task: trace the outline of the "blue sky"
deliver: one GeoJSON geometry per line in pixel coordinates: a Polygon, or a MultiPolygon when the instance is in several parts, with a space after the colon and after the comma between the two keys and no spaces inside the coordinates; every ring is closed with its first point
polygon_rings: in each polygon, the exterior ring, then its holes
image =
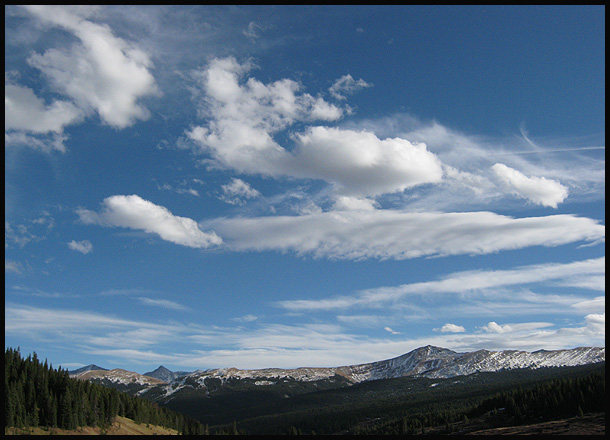
{"type": "Polygon", "coordinates": [[[605,10],[602,6],[453,7],[193,6],[5,7],[5,343],[72,369],[89,363],[144,372],[162,364],[177,371],[231,366],[246,368],[343,365],[391,358],[428,343],[464,352],[481,348],[535,350],[605,345],[605,10]]]}

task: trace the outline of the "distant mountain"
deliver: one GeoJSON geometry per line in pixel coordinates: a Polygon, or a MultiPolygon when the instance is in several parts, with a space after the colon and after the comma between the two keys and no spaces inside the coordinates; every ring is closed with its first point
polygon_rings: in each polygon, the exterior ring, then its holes
{"type": "Polygon", "coordinates": [[[566,350],[541,350],[530,352],[513,350],[499,351],[480,350],[472,352],[459,353],[448,349],[428,345],[392,359],[363,364],[337,367],[304,367],[292,369],[271,368],[251,370],[242,370],[235,368],[226,368],[196,371],[191,373],[173,372],[162,366],[144,375],[123,370],[96,370],[74,374],[77,378],[90,380],[142,395],[146,392],[146,397],[163,402],[182,390],[200,391],[208,395],[214,394],[222,389],[230,389],[237,386],[241,389],[268,389],[272,385],[301,384],[292,387],[302,392],[341,387],[373,380],[406,377],[446,378],[468,375],[479,372],[491,372],[514,369],[535,369],[543,367],[558,367],[591,364],[605,361],[605,347],[582,347],[566,350]]]}
{"type": "Polygon", "coordinates": [[[173,372],[165,367],[160,365],[158,368],[150,372],[144,373],[145,376],[153,377],[168,383],[171,382],[179,377],[184,376],[191,373],[182,371],[178,372],[173,372]]]}
{"type": "Polygon", "coordinates": [[[89,365],[73,370],[68,371],[69,375],[77,375],[81,373],[93,370],[98,370],[107,371],[107,369],[98,366],[94,364],[89,364],[89,365]]]}
{"type": "Polygon", "coordinates": [[[121,369],[114,369],[110,370],[91,370],[69,375],[72,377],[81,380],[86,380],[123,391],[134,395],[141,390],[167,384],[166,382],[156,378],[121,369]]]}

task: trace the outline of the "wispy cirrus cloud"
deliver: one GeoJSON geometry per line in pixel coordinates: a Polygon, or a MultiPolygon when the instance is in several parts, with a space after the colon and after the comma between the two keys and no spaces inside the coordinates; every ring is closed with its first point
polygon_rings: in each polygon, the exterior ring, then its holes
{"type": "MultiPolygon", "coordinates": [[[[353,307],[374,307],[401,299],[410,296],[426,296],[444,294],[466,293],[511,286],[550,282],[560,283],[567,282],[575,277],[579,279],[589,276],[597,278],[601,276],[605,277],[605,257],[569,263],[552,263],[520,267],[512,270],[474,271],[459,272],[449,275],[438,281],[430,281],[369,289],[352,296],[343,296],[312,300],[289,300],[281,301],[274,303],[279,307],[294,311],[343,309],[353,307]]],[[[546,295],[537,296],[529,291],[527,295],[531,300],[548,301],[554,298],[546,295]]],[[[576,302],[574,298],[559,296],[556,300],[570,302],[576,302]]],[[[511,295],[513,299],[518,299],[514,291],[511,295]]],[[[604,286],[593,286],[604,290],[604,286]]]]}
{"type": "Polygon", "coordinates": [[[394,335],[390,338],[374,337],[347,332],[339,325],[322,323],[284,324],[262,324],[256,328],[200,326],[187,323],[157,323],[119,318],[83,310],[50,309],[8,304],[5,327],[8,335],[18,334],[36,338],[44,337],[49,345],[71,342],[76,338],[81,342],[73,347],[77,353],[103,355],[138,363],[166,363],[193,368],[206,368],[236,366],[240,368],[319,366],[340,366],[391,358],[428,344],[446,347],[458,351],[470,351],[482,348],[496,350],[506,349],[535,350],[542,348],[555,349],[585,345],[603,346],[605,338],[605,314],[588,314],[577,325],[560,327],[548,322],[491,322],[474,331],[411,338],[394,335]],[[184,344],[175,343],[172,352],[159,353],[160,344],[170,341],[184,341],[184,344]]]}
{"type": "Polygon", "coordinates": [[[5,273],[8,272],[16,273],[17,274],[21,274],[23,270],[22,265],[18,262],[7,259],[5,259],[5,273]]]}

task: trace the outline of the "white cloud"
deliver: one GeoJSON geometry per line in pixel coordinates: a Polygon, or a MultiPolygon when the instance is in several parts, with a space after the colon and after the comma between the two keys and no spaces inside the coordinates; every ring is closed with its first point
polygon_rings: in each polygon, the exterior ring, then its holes
{"type": "Polygon", "coordinates": [[[386,326],[385,328],[384,326],[384,330],[394,335],[397,335],[401,333],[396,331],[395,331],[391,328],[386,326]]]}
{"type": "Polygon", "coordinates": [[[557,181],[540,177],[527,177],[522,173],[501,163],[496,163],[491,167],[500,180],[506,185],[516,194],[521,197],[525,198],[536,204],[557,208],[557,204],[563,202],[568,195],[568,191],[566,187],[562,185],[557,181]]]}
{"type": "Polygon", "coordinates": [[[605,311],[605,296],[600,296],[593,299],[581,301],[573,304],[570,306],[584,312],[592,312],[605,311]]]}
{"type": "Polygon", "coordinates": [[[559,215],[540,217],[514,218],[489,212],[464,212],[458,213],[412,212],[385,209],[370,211],[335,211],[296,216],[283,216],[221,219],[216,219],[205,222],[206,227],[213,227],[223,238],[229,248],[238,251],[255,250],[259,251],[272,250],[340,259],[388,258],[403,259],[427,256],[440,256],[464,254],[483,254],[532,246],[556,246],[573,242],[602,240],[605,235],[605,227],[594,220],[570,215],[559,215]]]}
{"type": "MultiPolygon", "coordinates": [[[[443,165],[444,177],[440,183],[417,192],[415,198],[411,192],[391,199],[396,207],[408,207],[413,210],[468,210],[491,209],[494,205],[506,208],[509,201],[516,204],[519,200],[507,200],[507,196],[514,189],[501,181],[492,169],[493,164],[502,163],[511,168],[518,170],[526,176],[543,176],[549,181],[561,182],[572,200],[604,200],[605,174],[605,161],[603,157],[592,155],[590,150],[605,148],[584,146],[575,139],[548,138],[543,140],[545,147],[533,146],[520,136],[494,137],[463,133],[434,121],[424,122],[408,114],[397,114],[373,120],[349,120],[342,123],[342,128],[372,131],[379,137],[400,137],[413,143],[424,142],[428,150],[436,155],[443,165]]],[[[562,194],[557,186],[554,194],[562,194]]],[[[553,194],[552,185],[549,194],[553,194]]]]}
{"type": "Polygon", "coordinates": [[[362,79],[355,80],[349,73],[336,80],[333,84],[329,89],[330,94],[337,99],[343,100],[347,97],[344,95],[350,94],[360,89],[369,87],[373,86],[362,79]]]}
{"type": "Polygon", "coordinates": [[[37,149],[46,153],[50,153],[54,151],[64,152],[66,151],[65,142],[68,137],[64,134],[58,134],[34,135],[18,131],[11,131],[9,132],[5,132],[5,145],[8,147],[25,147],[37,149]]]}
{"type": "Polygon", "coordinates": [[[486,326],[482,327],[483,330],[487,332],[494,333],[504,333],[510,331],[511,331],[511,327],[508,325],[500,325],[493,321],[490,321],[486,326]]]}
{"type": "Polygon", "coordinates": [[[461,333],[465,332],[465,328],[462,326],[450,323],[446,323],[441,327],[440,331],[443,333],[461,333]]]}
{"type": "MultiPolygon", "coordinates": [[[[78,42],[68,48],[50,49],[41,54],[34,52],[27,61],[44,74],[56,91],[70,98],[83,111],[87,113],[95,111],[105,123],[117,128],[122,128],[132,125],[137,119],[144,120],[149,117],[149,111],[138,102],[142,98],[159,94],[154,79],[149,70],[152,66],[148,55],[133,45],[120,38],[116,37],[107,25],[95,23],[86,17],[95,9],[88,9],[57,6],[23,6],[42,24],[63,29],[77,38],[78,42]]],[[[65,124],[67,108],[63,108],[63,117],[58,120],[65,124]]]]}
{"type": "Polygon", "coordinates": [[[180,304],[173,301],[166,300],[160,299],[156,299],[145,297],[138,297],[138,300],[144,304],[149,306],[160,307],[165,309],[182,310],[186,310],[186,307],[180,304]]]}
{"type": "Polygon", "coordinates": [[[508,324],[500,325],[494,321],[490,321],[486,326],[481,327],[482,330],[489,333],[495,333],[499,334],[508,333],[514,333],[518,332],[536,330],[542,328],[552,327],[554,325],[552,323],[544,322],[532,322],[526,323],[508,324]]]}
{"type": "MultiPolygon", "coordinates": [[[[596,276],[605,273],[605,257],[587,260],[563,264],[559,263],[525,266],[509,270],[479,271],[470,271],[453,273],[437,281],[428,281],[397,286],[373,288],[362,291],[358,295],[327,298],[315,300],[292,300],[280,301],[276,303],[280,307],[295,311],[312,310],[326,310],[341,309],[356,306],[378,306],[385,303],[399,300],[409,295],[424,295],[465,293],[493,289],[497,292],[500,287],[555,281],[569,280],[575,277],[596,276]]],[[[528,310],[533,311],[533,302],[541,302],[547,310],[550,302],[558,302],[562,308],[575,302],[574,297],[555,297],[547,295],[537,295],[532,292],[526,292],[523,298],[514,292],[510,292],[509,297],[514,300],[529,301],[528,310]]],[[[524,307],[518,304],[517,310],[524,307]]],[[[489,308],[491,303],[487,300],[489,308]]]]}
{"type": "Polygon", "coordinates": [[[246,182],[238,178],[234,178],[227,184],[221,186],[223,193],[221,199],[231,204],[243,204],[245,199],[257,198],[261,195],[260,192],[253,188],[246,182]]]}
{"type": "Polygon", "coordinates": [[[68,247],[73,250],[86,254],[90,253],[93,249],[93,246],[91,242],[87,240],[79,241],[77,241],[73,240],[68,243],[68,247]]]}
{"type": "Polygon", "coordinates": [[[295,136],[297,146],[294,154],[293,177],[318,178],[337,185],[341,192],[352,195],[375,195],[402,191],[408,188],[427,183],[437,183],[441,181],[443,173],[441,163],[435,155],[427,150],[424,143],[413,143],[401,138],[379,139],[373,132],[340,129],[317,126],[295,136]]]}
{"type": "Polygon", "coordinates": [[[590,314],[585,316],[585,320],[588,326],[592,327],[599,332],[605,334],[605,313],[601,314],[590,314]]]}
{"type": "Polygon", "coordinates": [[[5,82],[5,130],[10,130],[23,131],[35,134],[44,134],[50,132],[61,134],[65,126],[69,125],[81,119],[83,115],[82,111],[69,101],[56,100],[52,101],[49,105],[45,105],[44,101],[36,96],[32,89],[5,82]]]}
{"type": "Polygon", "coordinates": [[[376,209],[377,203],[376,201],[366,198],[362,198],[346,196],[338,196],[335,200],[333,208],[338,211],[361,210],[371,211],[376,209]]]}
{"type": "Polygon", "coordinates": [[[299,94],[299,84],[287,78],[266,85],[253,78],[243,81],[243,76],[253,67],[248,63],[240,64],[233,58],[213,59],[205,71],[198,74],[203,92],[201,115],[209,119],[207,126],[196,126],[187,132],[188,137],[212,157],[211,164],[236,170],[242,173],[259,174],[275,177],[286,176],[308,179],[322,179],[336,186],[341,192],[352,195],[372,195],[400,191],[420,184],[439,182],[442,178],[441,162],[421,143],[413,143],[401,138],[380,139],[372,132],[361,130],[347,130],[320,126],[310,127],[292,137],[297,146],[290,152],[273,140],[273,135],[297,122],[310,122],[315,120],[336,121],[343,115],[343,109],[306,93],[299,94]]]}
{"type": "Polygon", "coordinates": [[[115,226],[141,230],[159,235],[163,240],[182,245],[195,248],[205,248],[222,243],[222,239],[213,231],[208,233],[201,231],[194,220],[184,217],[175,216],[166,208],[155,204],[136,195],[116,195],[104,199],[102,212],[98,213],[84,209],[77,210],[80,220],[87,224],[98,224],[104,226],[115,226]]]}

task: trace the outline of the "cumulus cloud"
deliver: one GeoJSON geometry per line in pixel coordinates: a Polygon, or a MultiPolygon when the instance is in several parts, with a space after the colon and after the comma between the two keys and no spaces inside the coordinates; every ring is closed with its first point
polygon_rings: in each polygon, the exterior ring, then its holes
{"type": "Polygon", "coordinates": [[[521,197],[527,199],[536,204],[557,208],[558,203],[561,203],[568,195],[568,191],[566,187],[562,185],[557,181],[540,177],[527,177],[522,173],[501,163],[497,163],[492,166],[493,170],[505,185],[511,188],[512,192],[521,197]]]}
{"type": "Polygon", "coordinates": [[[73,240],[68,243],[68,247],[73,250],[86,254],[90,253],[93,249],[93,246],[89,240],[77,241],[73,240]]]}
{"type": "Polygon", "coordinates": [[[296,122],[335,121],[342,116],[343,110],[319,97],[314,97],[306,93],[299,93],[300,84],[285,78],[266,85],[251,77],[244,82],[243,77],[252,67],[249,63],[239,64],[234,58],[214,59],[207,68],[198,74],[203,93],[201,114],[210,121],[206,126],[195,126],[187,132],[188,137],[198,145],[202,151],[211,154],[211,164],[251,174],[260,174],[274,177],[287,176],[308,179],[322,179],[336,186],[338,190],[348,195],[372,195],[400,191],[420,184],[440,182],[443,174],[440,161],[421,143],[413,143],[401,138],[379,139],[374,133],[363,130],[349,130],[319,126],[310,127],[292,136],[295,146],[291,152],[276,142],[273,136],[296,122]]]}
{"type": "Polygon", "coordinates": [[[441,163],[435,155],[427,150],[426,145],[422,143],[414,144],[402,138],[379,139],[373,132],[340,129],[317,126],[295,136],[297,144],[292,175],[296,177],[323,179],[338,186],[342,192],[351,195],[375,195],[402,191],[408,188],[427,183],[439,183],[443,175],[441,163]]]}
{"type": "MultiPolygon", "coordinates": [[[[131,125],[137,120],[146,120],[149,116],[149,111],[138,101],[144,97],[157,95],[158,91],[153,77],[149,70],[152,64],[147,54],[132,44],[114,35],[111,29],[106,25],[93,22],[87,16],[94,10],[56,6],[38,6],[25,6],[25,8],[44,25],[61,28],[79,40],[69,48],[55,48],[32,54],[28,60],[29,64],[41,71],[56,91],[72,100],[78,108],[87,113],[96,112],[105,123],[116,128],[123,128],[131,125]]],[[[78,112],[70,104],[58,102],[54,106],[61,106],[62,118],[55,117],[54,123],[64,122],[78,112]]]]}
{"type": "Polygon", "coordinates": [[[103,200],[103,210],[99,213],[84,209],[77,210],[80,220],[87,224],[98,224],[104,226],[115,226],[141,230],[159,235],[163,240],[189,247],[198,248],[205,248],[222,243],[222,239],[214,232],[205,232],[201,231],[194,220],[184,217],[175,216],[166,208],[143,199],[137,195],[114,195],[103,200]]]}
{"type": "Polygon", "coordinates": [[[441,332],[446,333],[461,333],[465,332],[465,328],[462,326],[450,323],[445,323],[440,329],[441,332]]]}
{"type": "Polygon", "coordinates": [[[54,100],[48,105],[41,99],[37,97],[32,89],[25,87],[5,82],[5,130],[13,130],[24,131],[36,134],[41,134],[51,132],[59,134],[63,131],[64,127],[78,121],[83,116],[82,111],[71,102],[63,100],[54,100]]]}
{"type": "Polygon", "coordinates": [[[349,73],[336,80],[333,84],[329,89],[330,94],[337,99],[342,100],[346,99],[345,95],[353,93],[358,90],[364,88],[371,87],[373,84],[368,83],[362,79],[355,80],[349,73]]]}
{"type": "Polygon", "coordinates": [[[427,256],[440,256],[466,254],[483,254],[532,246],[556,246],[573,242],[602,240],[605,235],[605,227],[594,220],[570,215],[559,215],[540,217],[516,218],[485,212],[439,213],[435,212],[410,212],[388,209],[369,211],[334,211],[295,216],[284,216],[241,218],[220,218],[205,223],[219,232],[230,249],[241,251],[250,250],[273,250],[340,259],[362,259],[366,258],[393,259],[403,259],[427,256]]]}
{"type": "Polygon", "coordinates": [[[222,185],[223,194],[220,198],[230,204],[243,204],[245,199],[249,199],[259,197],[261,193],[242,180],[234,177],[228,184],[222,185]]]}

